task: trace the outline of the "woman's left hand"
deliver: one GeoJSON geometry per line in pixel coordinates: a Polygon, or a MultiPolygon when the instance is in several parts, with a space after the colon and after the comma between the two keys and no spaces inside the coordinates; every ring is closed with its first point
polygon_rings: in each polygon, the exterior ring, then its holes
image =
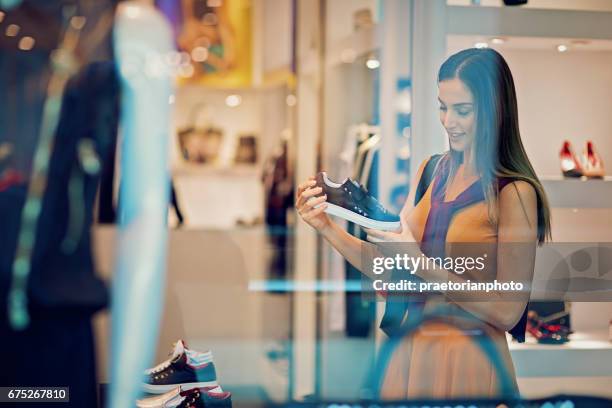
{"type": "Polygon", "coordinates": [[[364,229],[368,235],[368,240],[375,242],[416,242],[416,241],[409,227],[407,222],[404,217],[400,216],[401,229],[395,232],[393,231],[384,231],[373,229],[364,229]]]}

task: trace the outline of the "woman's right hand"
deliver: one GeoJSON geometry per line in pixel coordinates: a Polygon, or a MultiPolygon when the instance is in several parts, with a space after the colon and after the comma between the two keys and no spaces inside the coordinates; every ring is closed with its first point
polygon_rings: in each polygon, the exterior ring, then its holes
{"type": "Polygon", "coordinates": [[[326,202],[327,196],[314,197],[322,192],[322,187],[316,187],[316,181],[312,176],[311,178],[298,186],[297,198],[295,206],[298,213],[303,220],[318,231],[321,232],[326,228],[331,225],[331,218],[324,212],[328,205],[326,202]],[[320,205],[316,208],[313,208],[318,205],[320,205]]]}

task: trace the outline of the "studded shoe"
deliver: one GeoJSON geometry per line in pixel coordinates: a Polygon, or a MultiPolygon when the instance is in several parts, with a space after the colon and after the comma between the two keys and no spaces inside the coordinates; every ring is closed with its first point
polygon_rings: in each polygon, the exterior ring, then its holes
{"type": "Polygon", "coordinates": [[[188,347],[185,341],[180,339],[174,343],[172,351],[169,354],[169,358],[164,361],[156,366],[145,370],[143,374],[148,375],[165,367],[174,359],[178,356],[184,353],[187,354],[188,362],[193,364],[198,365],[209,362],[213,362],[213,356],[211,351],[201,352],[188,348],[188,347]]]}
{"type": "MultiPolygon", "coordinates": [[[[152,396],[138,400],[136,403],[137,408],[177,408],[185,400],[188,389],[186,389],[182,386],[178,386],[163,394],[152,396]]],[[[202,393],[210,393],[215,395],[224,393],[220,386],[216,387],[204,387],[198,390],[202,393]]]]}
{"type": "Polygon", "coordinates": [[[390,213],[360,184],[350,179],[347,179],[341,183],[336,183],[330,180],[325,172],[317,173],[316,180],[317,187],[322,187],[322,192],[319,196],[326,194],[328,207],[325,212],[342,218],[367,228],[382,230],[398,230],[400,227],[400,221],[399,217],[390,213]]]}
{"type": "Polygon", "coordinates": [[[229,392],[214,392],[196,388],[188,391],[182,392],[179,394],[185,398],[177,408],[207,408],[211,407],[226,408],[232,408],[231,393],[229,392]]]}

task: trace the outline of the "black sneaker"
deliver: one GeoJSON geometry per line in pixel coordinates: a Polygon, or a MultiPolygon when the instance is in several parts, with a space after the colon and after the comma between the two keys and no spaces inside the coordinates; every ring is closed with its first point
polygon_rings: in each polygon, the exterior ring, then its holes
{"type": "Polygon", "coordinates": [[[188,388],[207,387],[218,386],[215,368],[213,362],[205,362],[199,365],[194,365],[188,362],[187,354],[183,352],[170,361],[166,364],[162,365],[146,375],[143,386],[144,391],[154,394],[161,394],[167,392],[181,384],[184,389],[188,388]]]}
{"type": "Polygon", "coordinates": [[[322,187],[323,191],[318,196],[326,194],[328,206],[325,212],[342,218],[355,223],[363,227],[387,231],[400,229],[400,221],[399,217],[390,213],[372,196],[368,192],[362,185],[348,178],[340,184],[331,181],[325,172],[317,173],[316,180],[317,187],[322,187]]]}
{"type": "Polygon", "coordinates": [[[196,388],[188,391],[182,392],[180,394],[184,399],[178,407],[179,408],[207,408],[211,407],[228,408],[232,408],[231,396],[231,392],[222,392],[218,393],[196,388]]]}
{"type": "MultiPolygon", "coordinates": [[[[152,396],[141,399],[136,402],[137,408],[178,408],[187,396],[191,395],[191,389],[187,389],[182,386],[179,386],[166,393],[159,395],[152,396]]],[[[223,397],[225,394],[219,385],[216,387],[207,387],[199,388],[199,392],[204,393],[211,394],[211,397],[223,397]]]]}

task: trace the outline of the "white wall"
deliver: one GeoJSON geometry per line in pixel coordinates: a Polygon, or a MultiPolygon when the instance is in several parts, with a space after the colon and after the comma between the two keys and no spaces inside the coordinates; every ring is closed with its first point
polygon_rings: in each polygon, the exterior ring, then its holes
{"type": "MultiPolygon", "coordinates": [[[[577,153],[581,153],[586,140],[593,140],[605,163],[612,164],[612,69],[612,51],[580,51],[561,53],[551,50],[524,50],[497,48],[505,57],[513,74],[517,91],[520,127],[524,144],[537,173],[541,176],[560,176],[558,154],[563,140],[567,139],[571,141],[577,153]]],[[[612,174],[612,169],[609,164],[605,174],[612,174]]],[[[459,49],[449,49],[449,55],[459,49]]]]}
{"type": "Polygon", "coordinates": [[[292,13],[291,6],[291,0],[262,0],[263,14],[263,39],[264,43],[263,58],[263,65],[264,73],[289,67],[291,62],[292,31],[291,24],[292,13]]]}
{"type": "Polygon", "coordinates": [[[327,2],[326,19],[326,41],[333,42],[346,37],[353,33],[354,20],[353,17],[354,12],[361,9],[371,9],[374,20],[376,19],[377,5],[376,0],[333,0],[327,2]]]}
{"type": "Polygon", "coordinates": [[[193,85],[180,87],[177,91],[176,98],[175,125],[178,129],[191,125],[190,120],[192,108],[198,104],[204,104],[206,107],[200,111],[196,118],[196,125],[200,127],[213,126],[222,128],[227,142],[224,153],[227,160],[233,153],[234,143],[239,135],[243,133],[253,133],[259,137],[259,149],[260,159],[266,159],[279,144],[282,130],[288,127],[287,106],[285,102],[285,96],[286,90],[282,87],[278,87],[262,89],[245,89],[233,91],[221,90],[193,85]],[[242,105],[232,108],[225,105],[225,98],[232,93],[239,94],[242,98],[242,105]]]}
{"type": "MultiPolygon", "coordinates": [[[[562,54],[555,51],[527,51],[510,50],[501,52],[507,59],[515,79],[519,104],[519,114],[521,131],[527,151],[539,175],[559,175],[558,152],[564,139],[569,139],[578,152],[582,152],[585,140],[592,139],[606,163],[612,164],[612,112],[612,52],[570,52],[562,54]]],[[[612,174],[609,165],[605,174],[612,174]]]]}
{"type": "MultiPolygon", "coordinates": [[[[612,1],[608,0],[529,0],[527,5],[521,7],[533,8],[554,9],[581,10],[604,11],[612,11],[612,1]]],[[[483,6],[503,6],[503,0],[480,0],[480,4],[483,6]]],[[[466,6],[471,4],[472,0],[448,0],[447,4],[455,6],[466,6]]]]}

